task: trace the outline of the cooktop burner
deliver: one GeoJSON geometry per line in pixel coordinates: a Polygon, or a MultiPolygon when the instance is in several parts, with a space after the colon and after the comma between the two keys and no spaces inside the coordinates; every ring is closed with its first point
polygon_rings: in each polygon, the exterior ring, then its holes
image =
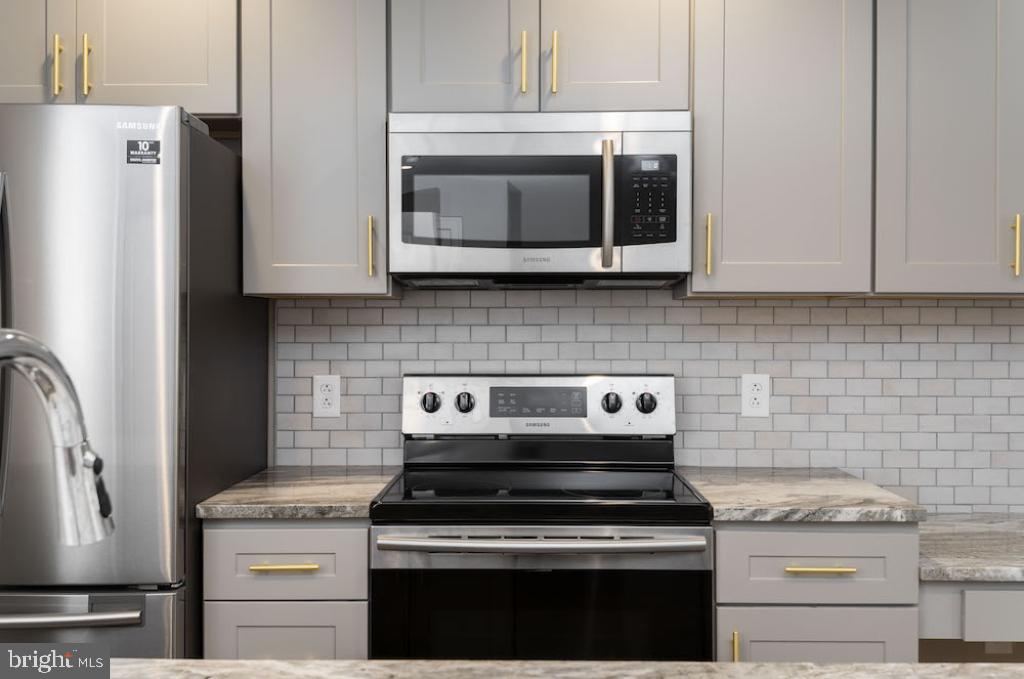
{"type": "Polygon", "coordinates": [[[707,524],[710,520],[710,506],[672,469],[633,468],[527,467],[494,469],[475,466],[406,468],[371,504],[370,518],[375,522],[567,522],[607,523],[613,521],[645,523],[655,521],[679,524],[707,524]]]}

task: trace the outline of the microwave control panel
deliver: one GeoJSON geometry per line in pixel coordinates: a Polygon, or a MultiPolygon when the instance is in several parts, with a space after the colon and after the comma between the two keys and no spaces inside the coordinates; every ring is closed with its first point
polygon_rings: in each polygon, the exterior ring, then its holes
{"type": "Polygon", "coordinates": [[[618,157],[616,169],[617,182],[616,201],[617,245],[635,245],[672,242],[676,241],[676,200],[677,190],[676,155],[624,155],[618,157]]]}

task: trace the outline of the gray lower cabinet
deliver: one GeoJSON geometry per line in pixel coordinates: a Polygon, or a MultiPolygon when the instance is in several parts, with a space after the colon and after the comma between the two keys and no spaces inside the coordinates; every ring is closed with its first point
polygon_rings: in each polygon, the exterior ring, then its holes
{"type": "Polygon", "coordinates": [[[366,602],[206,602],[205,607],[205,635],[204,656],[208,659],[362,659],[367,657],[368,641],[368,610],[366,602]]]}
{"type": "Polygon", "coordinates": [[[683,0],[541,0],[541,111],[681,110],[689,108],[689,1],[683,0]]]}
{"type": "Polygon", "coordinates": [[[716,656],[719,661],[794,662],[909,662],[917,660],[919,581],[919,544],[917,523],[760,523],[724,522],[716,525],[716,656]]]}
{"type": "Polygon", "coordinates": [[[203,532],[204,657],[214,659],[362,659],[368,656],[368,521],[356,520],[230,520],[206,521],[203,532]]]}
{"type": "Polygon", "coordinates": [[[391,0],[391,110],[399,112],[460,111],[534,111],[538,110],[539,24],[539,0],[391,0]]]}
{"type": "Polygon", "coordinates": [[[970,642],[1002,642],[1017,643],[1024,642],[1024,582],[937,581],[922,582],[920,608],[920,639],[957,639],[970,642]]]}
{"type": "Polygon", "coordinates": [[[694,208],[692,292],[705,293],[859,293],[871,290],[872,238],[872,97],[873,1],[864,0],[694,0],[694,208]]]}
{"type": "Polygon", "coordinates": [[[917,607],[721,607],[717,608],[717,656],[719,661],[772,662],[863,663],[880,662],[917,662],[917,607]]]}
{"type": "Polygon", "coordinates": [[[386,107],[386,3],[378,0],[241,0],[243,143],[243,235],[244,293],[255,295],[377,295],[389,292],[386,258],[385,141],[386,107]]]}
{"type": "Polygon", "coordinates": [[[1020,241],[1015,230],[1024,211],[1024,18],[1024,4],[1014,0],[878,0],[876,290],[888,293],[1024,293],[1024,275],[1011,264],[1020,262],[1020,241]]]}
{"type": "Polygon", "coordinates": [[[75,101],[75,0],[3,0],[0,4],[0,25],[3,29],[3,38],[0,42],[0,103],[70,103],[75,101]]]}

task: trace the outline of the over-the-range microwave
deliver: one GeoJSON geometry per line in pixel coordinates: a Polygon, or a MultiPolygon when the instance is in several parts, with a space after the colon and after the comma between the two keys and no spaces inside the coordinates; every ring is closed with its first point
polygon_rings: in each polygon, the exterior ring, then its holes
{"type": "Polygon", "coordinates": [[[598,113],[397,114],[389,115],[389,268],[407,286],[427,288],[660,287],[674,283],[690,271],[692,133],[690,112],[618,112],[598,113]]]}

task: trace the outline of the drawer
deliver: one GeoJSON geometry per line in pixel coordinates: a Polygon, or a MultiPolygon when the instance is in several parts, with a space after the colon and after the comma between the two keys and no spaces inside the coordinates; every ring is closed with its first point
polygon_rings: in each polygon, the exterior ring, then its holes
{"type": "Polygon", "coordinates": [[[1024,590],[987,590],[983,591],[966,589],[963,593],[963,641],[1000,642],[1024,642],[1024,590]]]}
{"type": "Polygon", "coordinates": [[[831,523],[827,528],[819,524],[765,528],[755,527],[720,527],[716,532],[716,568],[717,602],[722,603],[759,604],[916,604],[918,600],[918,537],[916,524],[881,527],[846,524],[841,527],[831,523]]]}
{"type": "Polygon", "coordinates": [[[307,527],[300,524],[294,527],[280,528],[204,528],[204,600],[366,600],[368,595],[368,530],[362,527],[350,528],[307,527]]]}
{"type": "Polygon", "coordinates": [[[368,654],[368,607],[366,602],[208,602],[204,604],[204,657],[209,659],[366,659],[368,654]]]}
{"type": "Polygon", "coordinates": [[[917,662],[918,657],[918,611],[916,607],[752,607],[722,606],[717,608],[717,630],[716,656],[718,661],[844,663],[917,662]]]}

